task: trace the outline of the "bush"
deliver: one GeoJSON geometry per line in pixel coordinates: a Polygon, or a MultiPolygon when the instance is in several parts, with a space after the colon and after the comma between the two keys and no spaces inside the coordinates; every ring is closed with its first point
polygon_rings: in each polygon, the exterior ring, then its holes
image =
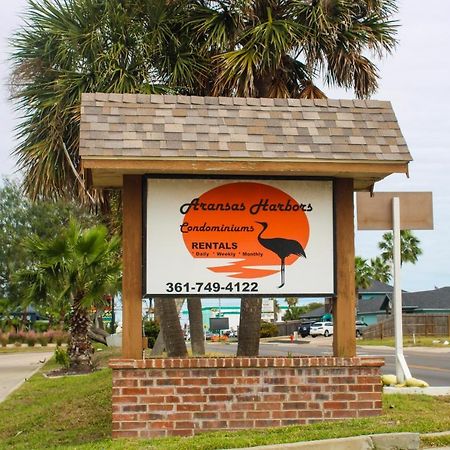
{"type": "Polygon", "coordinates": [[[33,331],[29,331],[31,332],[28,332],[25,338],[25,340],[28,346],[30,347],[34,347],[37,341],[37,336],[35,332],[33,331]]]}
{"type": "Polygon", "coordinates": [[[65,368],[69,368],[70,364],[70,359],[67,351],[61,347],[57,347],[55,351],[55,362],[65,368]]]}
{"type": "Polygon", "coordinates": [[[47,320],[36,320],[33,324],[33,328],[36,332],[40,333],[45,332],[48,330],[49,325],[49,321],[47,320]]]}
{"type": "Polygon", "coordinates": [[[155,342],[160,330],[160,327],[157,321],[149,320],[143,323],[144,334],[148,339],[148,348],[153,348],[155,342]]]}
{"type": "Polygon", "coordinates": [[[260,337],[262,338],[273,337],[278,336],[278,330],[277,326],[273,323],[263,321],[261,322],[260,333],[260,337]]]}
{"type": "Polygon", "coordinates": [[[0,342],[1,346],[6,347],[9,342],[9,335],[4,333],[1,333],[0,336],[0,342]]]}
{"type": "Polygon", "coordinates": [[[42,333],[38,335],[37,339],[38,343],[42,346],[47,346],[49,341],[48,337],[43,333],[42,333]]]}
{"type": "Polygon", "coordinates": [[[67,343],[68,341],[68,334],[62,331],[58,330],[57,330],[53,332],[53,342],[55,342],[57,346],[61,346],[63,343],[67,343]]]}

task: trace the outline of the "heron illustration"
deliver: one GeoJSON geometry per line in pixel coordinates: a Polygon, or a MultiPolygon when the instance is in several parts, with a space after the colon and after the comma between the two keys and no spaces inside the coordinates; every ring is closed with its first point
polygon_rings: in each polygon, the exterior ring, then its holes
{"type": "Polygon", "coordinates": [[[263,238],[262,235],[269,225],[265,222],[261,222],[255,221],[263,227],[261,231],[258,236],[258,241],[262,246],[276,254],[280,258],[281,264],[281,284],[277,287],[279,288],[283,287],[285,283],[285,259],[292,254],[305,257],[306,258],[305,252],[302,246],[298,241],[290,239],[282,238],[263,238]]]}

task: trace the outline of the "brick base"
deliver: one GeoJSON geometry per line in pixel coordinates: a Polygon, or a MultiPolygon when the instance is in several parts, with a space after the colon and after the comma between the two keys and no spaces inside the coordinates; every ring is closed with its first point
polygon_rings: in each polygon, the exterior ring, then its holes
{"type": "Polygon", "coordinates": [[[379,415],[382,407],[381,398],[380,368],[384,360],[371,358],[295,357],[223,358],[205,358],[129,360],[110,360],[110,366],[113,370],[113,437],[150,437],[176,435],[190,436],[203,431],[258,428],[310,423],[318,421],[343,419],[379,415]]]}

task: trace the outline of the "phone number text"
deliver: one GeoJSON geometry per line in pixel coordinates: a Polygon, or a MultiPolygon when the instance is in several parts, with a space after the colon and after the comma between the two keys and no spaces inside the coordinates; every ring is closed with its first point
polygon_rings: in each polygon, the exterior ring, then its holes
{"type": "Polygon", "coordinates": [[[170,282],[166,284],[166,292],[169,293],[245,293],[258,292],[258,282],[231,282],[224,284],[217,282],[205,282],[207,283],[199,282],[170,282]]]}

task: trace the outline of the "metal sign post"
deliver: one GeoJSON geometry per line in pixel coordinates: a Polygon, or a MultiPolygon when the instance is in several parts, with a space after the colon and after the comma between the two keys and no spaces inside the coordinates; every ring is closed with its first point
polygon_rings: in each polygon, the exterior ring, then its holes
{"type": "Polygon", "coordinates": [[[403,339],[402,316],[402,302],[401,279],[401,250],[400,201],[399,197],[393,197],[392,200],[393,250],[393,270],[394,292],[394,303],[393,307],[394,313],[395,351],[396,370],[397,382],[402,383],[407,379],[412,377],[406,362],[403,351],[403,339]]]}
{"type": "Polygon", "coordinates": [[[412,377],[406,362],[403,351],[402,302],[401,277],[401,230],[410,229],[416,229],[429,230],[433,228],[432,192],[377,192],[372,195],[361,191],[357,195],[358,230],[382,230],[393,229],[393,273],[394,293],[393,302],[396,370],[397,382],[402,383],[407,379],[412,377]],[[403,206],[400,211],[400,201],[403,206]]]}

